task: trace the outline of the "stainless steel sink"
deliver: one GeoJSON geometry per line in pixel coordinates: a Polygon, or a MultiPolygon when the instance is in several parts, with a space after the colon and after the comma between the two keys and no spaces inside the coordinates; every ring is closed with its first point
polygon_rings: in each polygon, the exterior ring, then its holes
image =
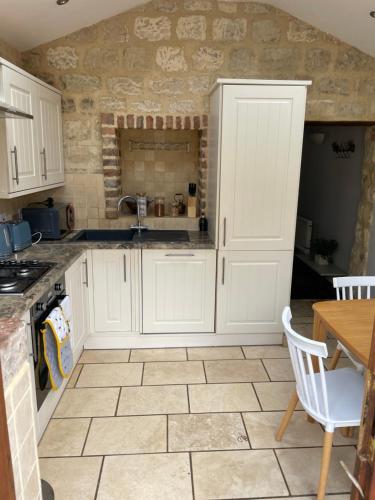
{"type": "Polygon", "coordinates": [[[124,230],[121,229],[117,230],[95,230],[88,229],[86,230],[81,230],[68,241],[71,242],[98,242],[102,241],[111,242],[132,241],[136,241],[140,242],[144,241],[159,242],[189,242],[189,237],[188,232],[183,230],[143,230],[140,234],[132,229],[124,230]]]}
{"type": "Polygon", "coordinates": [[[134,234],[134,230],[98,230],[83,230],[77,233],[74,237],[69,240],[72,242],[80,242],[91,241],[95,242],[106,241],[117,241],[115,242],[124,241],[132,241],[134,234]]]}

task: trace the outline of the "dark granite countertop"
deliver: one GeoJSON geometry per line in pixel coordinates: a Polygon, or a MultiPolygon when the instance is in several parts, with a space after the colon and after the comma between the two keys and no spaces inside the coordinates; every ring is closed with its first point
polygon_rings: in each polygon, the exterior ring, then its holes
{"type": "Polygon", "coordinates": [[[18,320],[38,301],[40,297],[58,281],[65,272],[84,251],[90,249],[163,249],[214,249],[215,245],[206,233],[191,231],[189,235],[189,242],[162,242],[140,241],[112,242],[68,242],[74,233],[70,234],[66,239],[55,242],[49,242],[30,247],[12,257],[17,259],[30,260],[37,259],[43,261],[54,262],[55,266],[22,296],[0,296],[0,320],[4,322],[0,337],[0,350],[2,348],[19,324],[18,320]]]}

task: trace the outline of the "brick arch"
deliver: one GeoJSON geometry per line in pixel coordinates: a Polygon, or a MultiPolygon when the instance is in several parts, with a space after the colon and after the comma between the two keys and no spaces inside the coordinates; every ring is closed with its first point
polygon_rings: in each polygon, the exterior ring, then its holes
{"type": "Polygon", "coordinates": [[[136,116],[133,114],[101,113],[102,150],[104,181],[105,211],[105,215],[107,219],[118,219],[117,204],[121,194],[121,161],[120,138],[120,129],[190,130],[198,130],[200,139],[199,146],[199,159],[198,170],[199,174],[198,189],[199,205],[201,209],[205,209],[206,205],[207,173],[207,139],[208,117],[206,114],[202,115],[194,115],[174,116],[170,115],[160,116],[146,115],[136,116]]]}

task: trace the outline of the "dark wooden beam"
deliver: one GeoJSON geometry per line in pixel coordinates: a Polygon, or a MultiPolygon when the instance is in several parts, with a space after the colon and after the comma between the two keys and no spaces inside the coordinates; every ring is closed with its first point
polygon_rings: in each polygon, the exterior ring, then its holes
{"type": "Polygon", "coordinates": [[[0,478],[0,498],[3,500],[16,500],[13,473],[9,437],[7,423],[7,419],[4,395],[4,391],[1,367],[1,362],[0,365],[0,478]]]}

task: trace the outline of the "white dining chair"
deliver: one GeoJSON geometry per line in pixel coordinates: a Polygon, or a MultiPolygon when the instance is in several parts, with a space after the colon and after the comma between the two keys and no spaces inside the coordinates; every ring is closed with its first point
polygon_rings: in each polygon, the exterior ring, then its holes
{"type": "Polygon", "coordinates": [[[317,499],[324,500],[329,469],[334,430],[338,427],[355,427],[360,425],[364,383],[363,375],[351,367],[329,371],[325,371],[323,358],[327,358],[328,353],[326,344],[303,337],[293,330],[290,323],[292,315],[289,307],[285,307],[282,316],[284,331],[288,341],[288,346],[296,382],[296,391],[292,395],[275,437],[277,441],[281,440],[299,400],[307,414],[323,425],[325,429],[323,449],[317,499]],[[314,373],[313,356],[317,358],[318,370],[314,373]]]}
{"type": "MultiPolygon", "coordinates": [[[[333,278],[333,286],[336,290],[336,296],[337,300],[344,300],[367,299],[374,297],[375,291],[375,276],[349,276],[345,277],[339,277],[333,278]]],[[[359,372],[363,373],[365,369],[363,365],[354,357],[348,349],[339,342],[338,341],[335,353],[333,355],[329,369],[331,370],[335,369],[343,351],[359,372]]]]}

